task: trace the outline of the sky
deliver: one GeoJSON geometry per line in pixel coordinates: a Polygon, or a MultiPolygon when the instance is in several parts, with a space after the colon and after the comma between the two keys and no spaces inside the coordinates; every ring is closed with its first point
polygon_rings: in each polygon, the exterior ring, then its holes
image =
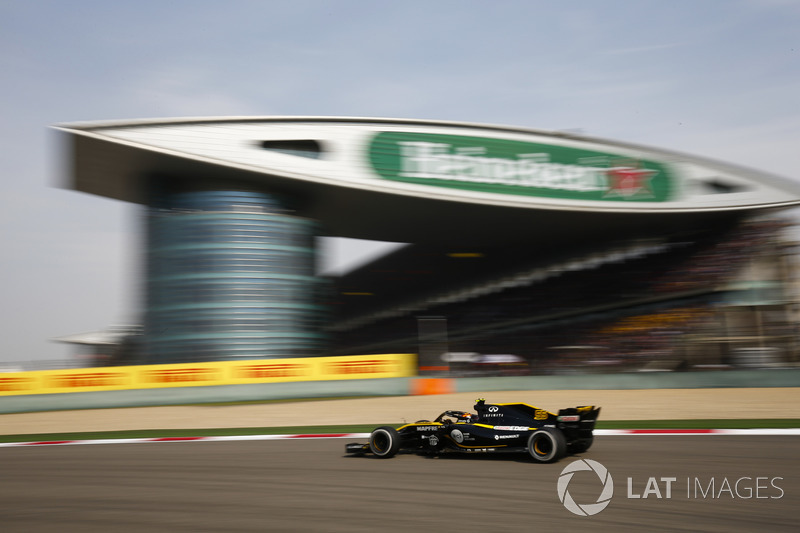
{"type": "MultiPolygon", "coordinates": [[[[0,0],[0,363],[70,359],[74,350],[51,339],[138,321],[141,212],[137,206],[66,189],[67,159],[54,124],[82,121],[170,117],[308,115],[419,118],[498,124],[572,132],[677,150],[747,166],[800,180],[800,1],[764,0],[622,0],[551,2],[532,0],[406,0],[399,2],[368,0],[260,0],[190,1],[0,0]]],[[[325,244],[324,269],[341,273],[376,247],[337,241],[325,244]]]]}

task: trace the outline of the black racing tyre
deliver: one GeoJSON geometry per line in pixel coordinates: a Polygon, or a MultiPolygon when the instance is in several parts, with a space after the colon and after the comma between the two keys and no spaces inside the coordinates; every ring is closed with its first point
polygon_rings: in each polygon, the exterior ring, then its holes
{"type": "Polygon", "coordinates": [[[566,455],[567,451],[566,440],[563,434],[560,430],[553,428],[541,428],[533,433],[528,440],[527,448],[529,453],[533,459],[539,462],[547,463],[556,461],[566,455]]]}
{"type": "Polygon", "coordinates": [[[400,438],[397,432],[393,427],[387,426],[382,426],[372,431],[369,440],[369,448],[373,455],[380,458],[391,458],[400,450],[400,438]]]}
{"type": "Polygon", "coordinates": [[[578,439],[570,444],[567,448],[568,453],[573,454],[577,454],[585,452],[592,446],[593,442],[593,436],[586,438],[578,439]]]}

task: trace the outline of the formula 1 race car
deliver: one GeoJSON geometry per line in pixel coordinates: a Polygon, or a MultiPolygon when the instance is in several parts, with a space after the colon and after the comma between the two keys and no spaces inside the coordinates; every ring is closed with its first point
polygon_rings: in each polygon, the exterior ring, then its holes
{"type": "Polygon", "coordinates": [[[345,450],[347,454],[361,455],[369,453],[380,458],[390,458],[402,450],[435,455],[450,451],[474,453],[479,452],[526,452],[537,462],[554,462],[568,454],[582,453],[589,449],[593,441],[593,432],[600,408],[592,406],[584,406],[559,410],[557,414],[522,403],[486,404],[484,399],[478,399],[474,407],[478,414],[460,411],[445,411],[433,421],[422,420],[396,428],[384,426],[372,430],[367,444],[353,443],[346,444],[345,450]]]}

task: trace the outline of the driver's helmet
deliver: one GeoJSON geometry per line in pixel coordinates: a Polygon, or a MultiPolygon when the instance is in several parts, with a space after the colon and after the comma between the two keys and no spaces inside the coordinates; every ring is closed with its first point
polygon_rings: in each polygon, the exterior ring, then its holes
{"type": "Polygon", "coordinates": [[[467,412],[461,412],[459,413],[458,414],[458,422],[469,423],[473,423],[476,421],[477,417],[471,413],[467,412]]]}

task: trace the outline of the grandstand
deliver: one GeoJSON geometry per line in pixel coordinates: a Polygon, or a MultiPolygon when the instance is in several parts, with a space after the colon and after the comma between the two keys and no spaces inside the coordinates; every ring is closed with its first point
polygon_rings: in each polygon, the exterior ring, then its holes
{"type": "Polygon", "coordinates": [[[142,338],[123,342],[111,361],[156,363],[382,353],[419,353],[422,370],[538,374],[602,371],[669,371],[796,363],[793,264],[781,211],[800,204],[800,187],[786,180],[714,161],[625,143],[511,127],[413,120],[310,117],[256,117],[117,122],[61,125],[68,147],[70,188],[142,205],[147,214],[142,338]],[[409,243],[393,252],[338,278],[314,276],[315,237],[336,236],[409,243]]]}
{"type": "MultiPolygon", "coordinates": [[[[493,250],[483,250],[469,259],[474,263],[483,262],[481,269],[425,247],[407,247],[339,279],[340,297],[331,330],[337,334],[334,354],[418,350],[420,317],[440,317],[445,321],[449,351],[460,352],[519,354],[528,364],[527,373],[540,374],[580,371],[678,370],[734,367],[735,350],[767,343],[782,352],[784,361],[796,361],[792,336],[778,336],[777,331],[793,327],[788,313],[795,296],[772,292],[768,301],[751,302],[753,286],[771,286],[773,291],[787,288],[786,278],[748,279],[746,269],[781,261],[781,222],[743,219],[721,228],[608,245],[543,261],[506,248],[497,251],[498,259],[489,262],[493,250]],[[722,323],[727,315],[738,313],[753,328],[764,305],[777,306],[785,311],[763,325],[760,334],[741,335],[745,327],[729,332],[722,323]],[[389,289],[377,299],[378,287],[389,289]],[[507,264],[505,253],[518,259],[507,264]]],[[[786,274],[771,268],[770,274],[786,274]]]]}

